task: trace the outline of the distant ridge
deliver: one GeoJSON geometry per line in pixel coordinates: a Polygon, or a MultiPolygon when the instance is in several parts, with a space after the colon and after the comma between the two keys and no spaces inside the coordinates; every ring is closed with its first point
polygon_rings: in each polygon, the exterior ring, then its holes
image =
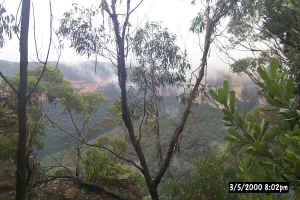
{"type": "MultiPolygon", "coordinates": [[[[59,63],[58,67],[62,72],[67,80],[70,81],[75,89],[82,92],[93,91],[106,87],[106,85],[111,84],[116,84],[117,79],[115,71],[114,66],[109,63],[99,62],[97,63],[96,72],[95,71],[95,61],[86,61],[88,62],[83,62],[75,64],[59,63]]],[[[8,61],[4,60],[0,60],[0,71],[4,74],[8,76],[12,76],[19,71],[19,63],[17,62],[8,61]]],[[[39,65],[37,62],[29,62],[29,69],[33,68],[39,65]]],[[[51,61],[47,64],[54,67],[57,62],[51,61]]]]}

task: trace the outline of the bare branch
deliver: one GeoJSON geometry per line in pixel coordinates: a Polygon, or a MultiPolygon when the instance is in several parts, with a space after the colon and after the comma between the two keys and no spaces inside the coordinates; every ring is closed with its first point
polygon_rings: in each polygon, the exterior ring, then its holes
{"type": "Polygon", "coordinates": [[[81,132],[79,128],[75,122],[73,115],[70,109],[68,108],[66,109],[70,117],[72,123],[75,128],[77,133],[80,133],[81,132]]]}
{"type": "MultiPolygon", "coordinates": [[[[52,34],[53,24],[53,20],[52,7],[51,0],[49,0],[50,19],[50,36],[48,49],[46,59],[44,63],[43,61],[43,68],[41,73],[38,79],[34,85],[32,89],[29,93],[27,97],[27,99],[30,99],[32,95],[38,86],[44,74],[47,69],[47,64],[50,52],[52,41],[52,34]]],[[[37,55],[38,61],[39,59],[37,49],[36,41],[36,37],[34,37],[35,39],[35,47],[37,55]]],[[[35,34],[35,30],[34,28],[34,32],[35,34]]]]}
{"type": "Polygon", "coordinates": [[[57,69],[59,64],[62,53],[62,49],[61,48],[63,47],[59,46],[58,49],[58,53],[59,51],[58,56],[58,57],[55,67],[57,69]]]}
{"type": "MultiPolygon", "coordinates": [[[[142,168],[135,163],[135,162],[124,157],[114,152],[108,148],[103,146],[95,145],[87,143],[86,141],[79,137],[77,137],[73,135],[65,129],[60,126],[55,122],[46,114],[45,115],[45,116],[51,124],[55,126],[60,130],[65,133],[69,136],[73,138],[77,141],[84,145],[92,147],[96,147],[100,149],[102,149],[109,152],[118,158],[131,164],[135,167],[141,171],[142,171],[142,168]]],[[[75,120],[72,120],[72,124],[74,121],[75,120]]],[[[77,127],[76,125],[75,127],[77,127]]],[[[71,118],[71,115],[70,116],[71,118]]],[[[79,132],[79,129],[78,130],[79,132]]]]}
{"type": "MultiPolygon", "coordinates": [[[[139,126],[139,131],[138,142],[140,143],[142,135],[142,128],[143,124],[146,114],[146,102],[147,90],[147,86],[145,83],[144,93],[143,104],[143,116],[139,126]]],[[[143,76],[144,75],[145,82],[146,84],[146,78],[144,73],[143,76]]]]}
{"type": "Polygon", "coordinates": [[[130,13],[130,0],[127,0],[127,11],[124,23],[122,28],[123,28],[121,35],[123,41],[125,40],[126,30],[126,29],[128,25],[130,13]]]}
{"type": "Polygon", "coordinates": [[[87,143],[84,143],[84,145],[92,147],[95,147],[109,152],[115,156],[119,159],[120,159],[132,165],[136,168],[142,172],[143,172],[143,169],[132,160],[130,160],[124,157],[108,148],[104,146],[95,145],[87,143]]]}
{"type": "Polygon", "coordinates": [[[33,31],[34,35],[35,49],[36,55],[38,62],[42,63],[42,61],[40,59],[37,46],[36,31],[36,24],[35,11],[33,2],[32,1],[32,6],[33,22],[33,31]]]}
{"type": "Polygon", "coordinates": [[[58,128],[60,130],[65,133],[69,136],[73,138],[76,138],[73,134],[69,132],[60,126],[54,121],[45,113],[44,114],[44,115],[49,122],[54,126],[58,128]]]}
{"type": "Polygon", "coordinates": [[[219,22],[221,18],[225,16],[233,5],[235,1],[231,1],[230,5],[228,7],[225,3],[219,12],[215,12],[212,17],[209,16],[210,8],[209,4],[207,7],[206,21],[207,20],[205,37],[204,44],[204,49],[201,60],[200,69],[197,77],[196,82],[190,94],[187,105],[183,114],[181,121],[175,130],[171,139],[167,153],[162,166],[156,176],[154,181],[156,185],[158,185],[169,166],[176,146],[178,142],[179,137],[183,131],[191,109],[192,104],[196,96],[201,82],[205,74],[205,70],[207,65],[207,61],[208,55],[212,41],[212,37],[215,29],[214,28],[219,22]]]}
{"type": "Polygon", "coordinates": [[[109,8],[108,4],[106,0],[102,0],[100,7],[101,7],[108,13],[111,18],[112,16],[112,12],[109,8]]]}
{"type": "Polygon", "coordinates": [[[0,72],[0,75],[1,77],[5,82],[15,93],[16,94],[18,95],[18,92],[11,82],[8,80],[2,72],[0,72]]]}
{"type": "Polygon", "coordinates": [[[142,4],[144,0],[141,0],[128,14],[130,15],[142,4]]]}

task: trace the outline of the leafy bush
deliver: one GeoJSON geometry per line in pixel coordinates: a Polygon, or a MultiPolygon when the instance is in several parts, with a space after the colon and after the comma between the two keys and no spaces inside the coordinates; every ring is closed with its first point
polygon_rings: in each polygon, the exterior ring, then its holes
{"type": "Polygon", "coordinates": [[[225,80],[223,88],[213,89],[210,92],[217,105],[224,113],[224,121],[230,135],[226,138],[229,142],[230,151],[235,155],[239,163],[239,167],[246,176],[243,177],[247,180],[258,181],[289,181],[296,193],[296,197],[299,190],[300,160],[300,112],[296,100],[295,76],[281,64],[278,60],[272,59],[268,67],[259,67],[257,71],[259,75],[258,84],[260,88],[259,94],[264,97],[269,105],[266,107],[268,112],[261,109],[257,109],[252,112],[245,112],[242,114],[236,111],[235,106],[235,95],[234,91],[229,91],[227,82],[225,80]]]}
{"type": "Polygon", "coordinates": [[[238,199],[237,195],[228,194],[227,190],[228,181],[235,179],[235,169],[231,166],[226,165],[226,160],[225,156],[221,153],[217,154],[211,153],[200,159],[197,163],[195,170],[186,178],[182,181],[175,182],[171,182],[169,186],[170,194],[169,199],[192,200],[207,200],[205,199],[214,200],[221,200],[238,199]]]}
{"type": "Polygon", "coordinates": [[[131,180],[135,183],[143,183],[143,179],[140,173],[131,169],[127,166],[120,163],[112,159],[112,155],[94,148],[90,148],[86,150],[85,155],[83,159],[84,171],[84,178],[91,182],[98,183],[103,183],[104,180],[106,182],[104,183],[114,182],[117,180],[122,179],[126,179],[131,180]]]}

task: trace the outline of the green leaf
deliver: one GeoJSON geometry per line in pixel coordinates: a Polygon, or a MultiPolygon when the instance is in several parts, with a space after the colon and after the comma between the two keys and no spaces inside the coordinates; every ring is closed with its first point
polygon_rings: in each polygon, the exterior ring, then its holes
{"type": "Polygon", "coordinates": [[[231,91],[230,94],[230,109],[233,114],[235,111],[235,91],[231,91]]]}
{"type": "Polygon", "coordinates": [[[223,87],[222,91],[221,89],[222,92],[221,92],[223,104],[227,107],[228,103],[228,97],[229,89],[229,85],[228,80],[224,80],[223,87]]]}
{"type": "Polygon", "coordinates": [[[244,141],[244,139],[242,135],[234,129],[233,128],[229,128],[228,131],[230,134],[237,138],[241,141],[244,141]]]}
{"type": "Polygon", "coordinates": [[[271,62],[268,68],[268,74],[271,79],[271,80],[275,81],[278,77],[277,70],[278,72],[278,66],[280,65],[278,60],[276,59],[271,59],[271,62]]]}

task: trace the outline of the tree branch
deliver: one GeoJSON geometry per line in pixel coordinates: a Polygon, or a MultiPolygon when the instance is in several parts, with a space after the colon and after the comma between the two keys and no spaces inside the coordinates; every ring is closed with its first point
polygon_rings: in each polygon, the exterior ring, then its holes
{"type": "Polygon", "coordinates": [[[133,161],[126,158],[114,152],[108,148],[103,146],[96,145],[90,144],[86,142],[81,138],[74,136],[69,132],[61,127],[55,122],[46,114],[45,115],[46,117],[51,124],[57,127],[57,128],[65,133],[69,136],[73,138],[83,144],[87,146],[94,147],[101,149],[102,149],[109,152],[118,158],[122,160],[126,161],[126,162],[131,164],[142,172],[142,168],[133,161]]]}
{"type": "Polygon", "coordinates": [[[101,149],[102,149],[109,152],[118,158],[132,165],[136,168],[142,172],[143,171],[142,168],[133,161],[126,158],[120,155],[108,148],[104,146],[95,145],[86,143],[83,143],[87,146],[94,147],[101,149]]]}
{"type": "Polygon", "coordinates": [[[72,123],[75,128],[78,135],[81,135],[81,131],[75,122],[74,117],[73,119],[73,115],[70,109],[68,108],[66,109],[70,117],[72,123]]]}
{"type": "Polygon", "coordinates": [[[211,39],[215,29],[214,27],[218,24],[221,18],[226,15],[234,4],[235,1],[231,1],[229,6],[226,5],[226,1],[222,6],[221,11],[217,12],[216,11],[212,17],[209,16],[210,6],[208,5],[206,9],[206,21],[207,19],[205,38],[204,49],[201,60],[200,68],[196,82],[190,94],[186,108],[184,112],[180,123],[175,130],[171,140],[169,146],[166,157],[165,158],[163,164],[154,180],[156,185],[158,185],[169,166],[174,153],[175,148],[178,142],[179,137],[183,131],[191,109],[192,104],[196,96],[198,89],[203,78],[205,74],[205,69],[207,65],[207,60],[209,51],[212,41],[211,39]]]}
{"type": "MultiPolygon", "coordinates": [[[[30,99],[32,95],[38,86],[47,68],[47,64],[50,52],[52,41],[52,36],[53,22],[52,7],[51,0],[49,0],[50,18],[50,36],[48,49],[46,59],[44,63],[43,61],[43,68],[41,73],[38,79],[34,85],[32,90],[29,93],[27,97],[27,99],[30,99]]],[[[40,62],[38,55],[36,39],[35,34],[35,16],[34,19],[34,33],[35,47],[37,55],[37,58],[39,61],[40,62]]],[[[34,10],[33,8],[33,12],[34,14],[34,10]]]]}
{"type": "Polygon", "coordinates": [[[142,4],[144,0],[141,0],[128,14],[130,15],[142,4]]]}
{"type": "Polygon", "coordinates": [[[146,103],[147,89],[146,78],[144,73],[143,76],[144,74],[145,84],[144,92],[143,103],[143,116],[141,121],[139,125],[139,133],[138,140],[136,140],[140,143],[142,135],[142,128],[146,114],[146,103]]]}
{"type": "Polygon", "coordinates": [[[48,121],[53,125],[51,126],[54,126],[69,136],[73,138],[77,138],[73,135],[71,135],[73,134],[69,132],[60,126],[55,122],[45,113],[44,114],[44,115],[48,121]]]}
{"type": "Polygon", "coordinates": [[[11,82],[8,80],[2,72],[0,72],[0,75],[1,77],[5,82],[15,93],[16,94],[18,95],[18,92],[11,82]]]}
{"type": "Polygon", "coordinates": [[[127,0],[127,11],[124,23],[122,29],[122,36],[121,36],[123,41],[125,41],[126,29],[127,28],[130,14],[129,15],[130,11],[130,0],[127,0]]]}

